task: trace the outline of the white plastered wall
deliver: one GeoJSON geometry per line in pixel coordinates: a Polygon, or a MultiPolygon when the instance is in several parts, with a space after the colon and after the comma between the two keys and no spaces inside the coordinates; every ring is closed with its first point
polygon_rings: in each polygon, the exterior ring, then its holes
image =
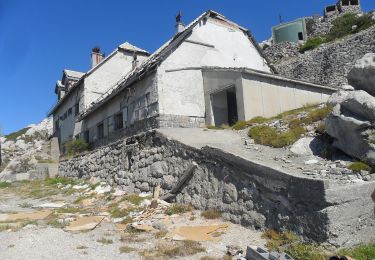
{"type": "MultiPolygon", "coordinates": [[[[85,106],[87,107],[109,89],[115,85],[119,80],[132,70],[133,53],[117,50],[114,54],[101,64],[97,65],[98,67],[84,79],[85,91],[85,106]]],[[[147,57],[145,55],[138,55],[138,61],[141,62],[147,57]]]]}
{"type": "Polygon", "coordinates": [[[202,73],[198,70],[190,69],[185,69],[191,67],[213,66],[226,67],[246,67],[268,72],[271,70],[243,31],[224,22],[212,19],[208,19],[206,22],[202,21],[193,28],[191,35],[163,61],[158,69],[158,82],[159,104],[160,114],[168,114],[199,117],[205,117],[205,106],[202,73]]]}

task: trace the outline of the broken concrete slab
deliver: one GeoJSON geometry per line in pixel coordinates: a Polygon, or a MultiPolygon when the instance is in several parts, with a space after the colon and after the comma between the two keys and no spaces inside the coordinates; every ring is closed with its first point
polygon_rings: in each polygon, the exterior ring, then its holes
{"type": "Polygon", "coordinates": [[[49,208],[54,209],[61,208],[67,205],[67,203],[63,202],[50,202],[46,203],[32,207],[35,208],[49,208]]]}
{"type": "Polygon", "coordinates": [[[104,218],[105,217],[99,216],[90,216],[88,217],[83,217],[76,220],[70,223],[65,229],[65,231],[87,231],[92,230],[98,225],[99,225],[104,218]]]}
{"type": "Polygon", "coordinates": [[[227,229],[230,226],[226,223],[222,223],[224,224],[219,224],[207,226],[185,226],[179,227],[169,233],[165,236],[174,240],[182,240],[203,241],[219,241],[220,239],[221,238],[212,236],[213,233],[220,230],[222,231],[227,229]]]}
{"type": "Polygon", "coordinates": [[[13,221],[22,220],[42,220],[46,218],[51,214],[52,214],[52,211],[48,210],[43,210],[41,211],[28,212],[16,213],[6,213],[0,214],[0,221],[3,222],[13,221]]]}

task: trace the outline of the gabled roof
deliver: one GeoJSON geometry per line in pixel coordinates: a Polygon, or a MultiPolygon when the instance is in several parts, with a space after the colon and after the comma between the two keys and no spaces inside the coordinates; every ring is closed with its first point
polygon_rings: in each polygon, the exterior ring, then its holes
{"type": "Polygon", "coordinates": [[[80,79],[85,73],[71,70],[65,69],[64,68],[63,72],[67,77],[76,79],[80,79]]]}
{"type": "Polygon", "coordinates": [[[138,67],[134,70],[130,72],[126,75],[111,88],[105,93],[97,99],[97,101],[88,108],[80,113],[78,120],[81,120],[93,112],[99,107],[114,97],[118,93],[124,89],[142,78],[155,68],[168,54],[171,50],[185,39],[190,33],[197,23],[204,19],[206,19],[209,17],[214,17],[223,20],[228,23],[229,23],[243,31],[247,35],[249,39],[262,57],[267,63],[273,72],[275,72],[268,61],[263,52],[252,35],[250,31],[227,19],[219,13],[212,10],[209,10],[199,16],[188,25],[186,26],[184,30],[176,34],[169,40],[153,53],[138,67]]]}
{"type": "Polygon", "coordinates": [[[62,104],[72,91],[74,89],[88,76],[101,66],[106,63],[109,59],[117,53],[119,49],[123,49],[128,48],[130,49],[128,50],[133,52],[135,50],[136,52],[143,53],[148,55],[150,54],[146,51],[141,49],[127,42],[125,42],[119,46],[112,52],[107,56],[98,64],[85,73],[65,69],[64,72],[63,70],[65,76],[66,75],[77,76],[73,78],[79,80],[72,85],[72,86],[64,96],[64,97],[60,99],[58,103],[48,112],[48,116],[52,115],[57,108],[62,104]]]}
{"type": "Polygon", "coordinates": [[[139,48],[133,45],[128,42],[126,42],[122,44],[117,48],[127,51],[141,53],[149,55],[149,53],[145,50],[139,48]]]}

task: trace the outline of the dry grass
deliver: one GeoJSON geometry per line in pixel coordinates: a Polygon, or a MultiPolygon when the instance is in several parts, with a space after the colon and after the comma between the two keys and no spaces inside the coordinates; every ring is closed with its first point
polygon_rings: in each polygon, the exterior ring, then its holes
{"type": "Polygon", "coordinates": [[[170,215],[176,214],[180,214],[192,211],[193,209],[194,208],[190,205],[182,204],[175,203],[177,204],[172,204],[172,206],[168,208],[165,212],[165,214],[170,215]]]}
{"type": "Polygon", "coordinates": [[[132,247],[126,246],[121,246],[119,249],[120,253],[129,253],[135,251],[136,251],[136,249],[132,247]]]}
{"type": "Polygon", "coordinates": [[[200,244],[200,243],[193,241],[180,241],[178,242],[168,243],[166,242],[157,244],[155,248],[148,250],[143,251],[142,254],[146,259],[165,258],[169,259],[170,258],[184,257],[194,255],[201,252],[205,252],[205,248],[203,248],[200,244]]]}
{"type": "Polygon", "coordinates": [[[111,244],[113,244],[113,240],[112,239],[108,239],[103,237],[102,238],[97,240],[98,243],[101,243],[106,245],[111,244]]]}
{"type": "Polygon", "coordinates": [[[216,210],[206,210],[201,213],[201,216],[207,219],[216,219],[221,217],[222,215],[222,213],[216,210]]]}
{"type": "Polygon", "coordinates": [[[131,232],[125,232],[125,233],[121,235],[121,237],[120,241],[128,243],[136,243],[143,242],[147,240],[147,236],[146,236],[140,232],[135,233],[131,232]]]}

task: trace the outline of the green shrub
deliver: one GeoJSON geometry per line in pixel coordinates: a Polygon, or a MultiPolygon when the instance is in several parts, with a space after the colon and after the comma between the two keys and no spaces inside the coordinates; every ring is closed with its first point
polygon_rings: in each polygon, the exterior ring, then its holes
{"type": "Polygon", "coordinates": [[[302,134],[305,133],[305,129],[300,126],[290,129],[286,132],[278,133],[275,128],[269,126],[262,125],[253,127],[249,131],[248,136],[254,139],[255,143],[273,147],[278,148],[284,147],[292,144],[299,139],[302,134]]]}
{"type": "Polygon", "coordinates": [[[297,260],[302,260],[306,259],[313,260],[325,260],[327,259],[327,255],[323,252],[323,250],[316,245],[315,244],[299,243],[290,244],[285,251],[292,257],[297,260]]]}
{"type": "Polygon", "coordinates": [[[352,257],[357,260],[362,260],[375,259],[375,244],[369,244],[367,245],[361,245],[353,248],[347,249],[342,249],[337,252],[341,255],[346,255],[352,257]]]}
{"type": "Polygon", "coordinates": [[[330,106],[326,106],[324,107],[315,109],[310,111],[307,116],[306,118],[307,118],[312,122],[316,122],[324,119],[331,113],[332,109],[330,106]]]}
{"type": "Polygon", "coordinates": [[[201,216],[202,216],[207,219],[216,219],[221,217],[222,215],[222,213],[216,210],[208,210],[201,212],[201,216]]]}
{"type": "Polygon", "coordinates": [[[0,189],[10,187],[11,185],[11,183],[7,182],[0,182],[0,189]]]}
{"type": "Polygon", "coordinates": [[[88,150],[89,146],[84,139],[76,139],[78,140],[73,140],[66,143],[65,146],[67,150],[68,155],[75,155],[83,152],[87,150],[88,150]]]}
{"type": "Polygon", "coordinates": [[[5,135],[5,137],[7,141],[14,140],[15,140],[20,136],[26,133],[29,128],[30,130],[30,127],[25,127],[27,128],[24,128],[16,132],[11,133],[7,135],[5,135]]]}
{"type": "Polygon", "coordinates": [[[326,42],[326,39],[321,37],[314,37],[309,39],[302,45],[301,46],[299,51],[302,53],[306,52],[305,51],[314,49],[318,47],[322,44],[326,42]]]}
{"type": "Polygon", "coordinates": [[[259,124],[264,123],[270,120],[270,119],[265,118],[265,117],[264,117],[259,116],[255,117],[251,119],[248,121],[246,122],[249,124],[259,124]]]}
{"type": "Polygon", "coordinates": [[[355,162],[351,164],[348,166],[348,170],[349,169],[355,172],[358,172],[362,170],[366,171],[370,171],[372,170],[370,166],[365,163],[361,162],[355,162]]]}
{"type": "Polygon", "coordinates": [[[358,17],[357,14],[353,13],[348,13],[336,18],[333,22],[333,26],[330,31],[327,35],[327,39],[328,41],[332,41],[357,32],[367,29],[372,26],[374,22],[369,14],[366,14],[358,17]],[[353,25],[357,25],[357,29],[353,30],[352,29],[353,25]]]}
{"type": "Polygon", "coordinates": [[[246,128],[247,126],[247,122],[245,121],[238,121],[231,127],[236,130],[241,130],[246,128]]]}

